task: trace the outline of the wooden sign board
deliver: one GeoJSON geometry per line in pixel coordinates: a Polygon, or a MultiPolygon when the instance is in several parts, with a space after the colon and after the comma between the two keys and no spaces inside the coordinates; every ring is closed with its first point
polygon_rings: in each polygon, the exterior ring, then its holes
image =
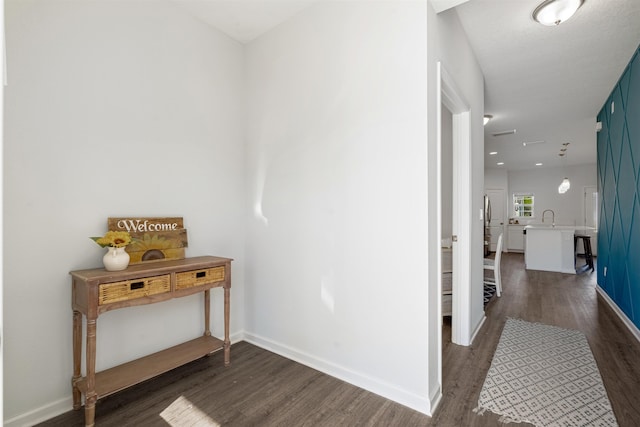
{"type": "Polygon", "coordinates": [[[108,231],[128,231],[132,238],[132,242],[125,249],[130,256],[130,263],[132,264],[150,261],[158,261],[185,258],[185,248],[188,247],[187,231],[184,227],[182,217],[142,217],[138,218],[108,218],[108,231]]]}

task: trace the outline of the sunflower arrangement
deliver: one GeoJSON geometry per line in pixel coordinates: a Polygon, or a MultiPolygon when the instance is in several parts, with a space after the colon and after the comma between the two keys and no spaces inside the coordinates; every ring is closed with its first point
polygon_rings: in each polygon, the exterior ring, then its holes
{"type": "Polygon", "coordinates": [[[128,232],[124,231],[109,231],[102,237],[89,237],[102,247],[114,247],[118,248],[125,247],[130,244],[132,240],[131,236],[128,232]]]}

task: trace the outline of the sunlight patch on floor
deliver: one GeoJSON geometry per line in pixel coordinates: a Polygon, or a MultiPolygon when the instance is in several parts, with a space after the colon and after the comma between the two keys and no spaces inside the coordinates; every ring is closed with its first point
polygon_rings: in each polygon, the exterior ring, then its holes
{"type": "Polygon", "coordinates": [[[171,427],[185,427],[189,426],[208,427],[220,427],[220,424],[211,419],[208,415],[191,403],[188,399],[183,396],[182,395],[160,413],[160,417],[164,419],[171,427]]]}

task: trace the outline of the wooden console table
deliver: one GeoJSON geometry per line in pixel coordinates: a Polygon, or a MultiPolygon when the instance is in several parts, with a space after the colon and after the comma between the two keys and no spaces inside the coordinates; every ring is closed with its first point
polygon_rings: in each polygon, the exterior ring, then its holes
{"type": "Polygon", "coordinates": [[[224,365],[230,364],[229,317],[230,313],[231,259],[209,256],[204,256],[187,259],[155,262],[132,265],[122,271],[111,272],[104,269],[95,269],[72,271],[73,349],[73,368],[72,389],[74,410],[81,409],[83,393],[85,398],[85,426],[94,426],[96,400],[224,348],[224,365]],[[116,309],[155,303],[194,294],[204,292],[204,336],[101,372],[95,372],[96,352],[97,318],[102,313],[116,309]],[[224,288],[224,342],[210,335],[210,289],[218,287],[224,288]],[[86,376],[81,375],[82,343],[82,315],[86,316],[86,376]]]}

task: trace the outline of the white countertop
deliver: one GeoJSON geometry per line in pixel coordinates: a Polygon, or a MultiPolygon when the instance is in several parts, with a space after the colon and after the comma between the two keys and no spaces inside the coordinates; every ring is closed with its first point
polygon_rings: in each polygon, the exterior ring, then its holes
{"type": "Polygon", "coordinates": [[[595,228],[592,227],[582,226],[558,225],[542,224],[531,224],[524,227],[525,230],[540,230],[573,231],[595,231],[595,228]]]}

